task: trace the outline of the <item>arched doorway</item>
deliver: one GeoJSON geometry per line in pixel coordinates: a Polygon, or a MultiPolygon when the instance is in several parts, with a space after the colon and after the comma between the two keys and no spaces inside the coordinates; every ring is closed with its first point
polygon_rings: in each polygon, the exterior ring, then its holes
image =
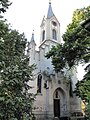
{"type": "Polygon", "coordinates": [[[54,91],[53,98],[53,107],[54,113],[54,117],[56,117],[61,118],[59,117],[64,116],[64,111],[66,111],[66,97],[65,93],[62,88],[58,88],[54,91]]]}

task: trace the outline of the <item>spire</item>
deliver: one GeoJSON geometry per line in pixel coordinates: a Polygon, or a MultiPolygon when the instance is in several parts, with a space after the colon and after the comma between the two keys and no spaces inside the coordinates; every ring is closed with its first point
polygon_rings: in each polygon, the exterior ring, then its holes
{"type": "Polygon", "coordinates": [[[34,29],[33,31],[30,43],[34,43],[36,45],[34,38],[34,29]]]}
{"type": "Polygon", "coordinates": [[[34,41],[34,29],[33,31],[31,39],[31,42],[34,41]]]}
{"type": "Polygon", "coordinates": [[[49,1],[49,6],[48,11],[47,18],[50,18],[54,15],[52,10],[51,1],[49,1]]]}

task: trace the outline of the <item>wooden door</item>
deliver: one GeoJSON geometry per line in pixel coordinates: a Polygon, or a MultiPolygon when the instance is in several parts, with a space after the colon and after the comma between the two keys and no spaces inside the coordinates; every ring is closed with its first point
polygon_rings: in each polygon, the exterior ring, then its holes
{"type": "Polygon", "coordinates": [[[60,99],[54,99],[54,117],[58,117],[59,119],[60,115],[60,99]]]}

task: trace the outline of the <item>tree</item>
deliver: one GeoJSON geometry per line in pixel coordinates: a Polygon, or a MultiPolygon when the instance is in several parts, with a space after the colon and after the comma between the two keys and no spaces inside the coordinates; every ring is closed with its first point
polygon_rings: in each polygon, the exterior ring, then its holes
{"type": "MultiPolygon", "coordinates": [[[[88,8],[77,9],[73,14],[72,21],[67,27],[67,28],[66,32],[63,35],[64,44],[60,45],[54,46],[52,48],[46,56],[48,58],[52,57],[52,64],[53,64],[56,71],[62,71],[64,67],[65,68],[70,69],[75,66],[81,63],[89,63],[90,61],[90,32],[85,29],[81,26],[81,21],[82,23],[84,19],[85,21],[90,15],[90,6],[86,7],[88,8]]],[[[85,75],[83,80],[78,82],[76,88],[76,92],[79,96],[87,101],[90,99],[89,94],[90,96],[90,68],[85,75]]]]}
{"type": "Polygon", "coordinates": [[[8,9],[8,8],[11,4],[12,3],[8,0],[0,0],[0,13],[3,12],[3,13],[7,11],[5,10],[8,9]]]}
{"type": "Polygon", "coordinates": [[[79,81],[78,82],[76,85],[76,91],[75,91],[77,95],[81,97],[83,101],[84,100],[87,102],[89,102],[90,98],[90,70],[87,70],[87,67],[85,68],[87,72],[84,76],[83,80],[79,81]]]}
{"type": "Polygon", "coordinates": [[[25,50],[27,42],[27,41],[25,38],[24,34],[19,34],[19,32],[15,30],[10,29],[8,24],[5,21],[1,20],[0,21],[0,120],[32,120],[33,115],[32,112],[32,105],[34,101],[35,95],[29,92],[30,88],[31,88],[28,84],[29,80],[32,80],[33,74],[32,76],[32,71],[33,71],[35,67],[34,65],[30,66],[29,65],[29,59],[25,54],[25,50]]]}

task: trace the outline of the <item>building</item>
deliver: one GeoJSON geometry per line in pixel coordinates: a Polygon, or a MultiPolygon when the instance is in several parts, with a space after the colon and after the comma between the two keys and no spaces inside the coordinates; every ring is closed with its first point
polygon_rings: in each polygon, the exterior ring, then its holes
{"type": "Polygon", "coordinates": [[[65,68],[63,73],[55,73],[51,60],[52,59],[49,59],[45,58],[45,54],[51,49],[53,45],[61,44],[60,31],[60,24],[58,20],[53,12],[51,4],[51,2],[49,2],[49,6],[48,10],[47,17],[44,16],[40,27],[41,31],[40,38],[40,44],[38,52],[35,48],[36,48],[36,44],[34,38],[34,32],[32,35],[31,40],[28,45],[28,55],[30,58],[30,65],[35,64],[37,65],[37,69],[34,72],[34,78],[33,76],[34,81],[30,81],[29,84],[34,88],[30,90],[32,91],[30,92],[37,93],[36,102],[35,100],[34,107],[34,113],[36,117],[37,120],[41,120],[43,119],[45,120],[49,118],[49,120],[55,117],[62,118],[70,117],[72,113],[79,112],[81,112],[81,106],[79,98],[75,96],[76,95],[71,92],[74,90],[76,82],[77,82],[76,71],[74,68],[72,71],[67,71],[65,68]]]}

